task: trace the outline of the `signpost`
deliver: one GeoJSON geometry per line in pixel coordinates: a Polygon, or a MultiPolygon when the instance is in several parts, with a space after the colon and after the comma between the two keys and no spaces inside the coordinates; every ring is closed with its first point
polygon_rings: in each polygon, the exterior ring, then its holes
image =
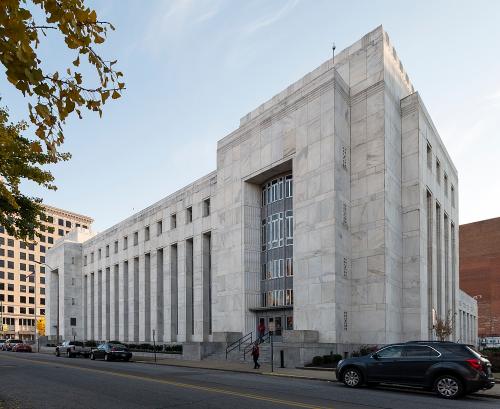
{"type": "Polygon", "coordinates": [[[152,332],[153,339],[154,353],[154,361],[156,365],[157,360],[156,355],[156,351],[155,334],[155,329],[153,329],[152,332]]]}

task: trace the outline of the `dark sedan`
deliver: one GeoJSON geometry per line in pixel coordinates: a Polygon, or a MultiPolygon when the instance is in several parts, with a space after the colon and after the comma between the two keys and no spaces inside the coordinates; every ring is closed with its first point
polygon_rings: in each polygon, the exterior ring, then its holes
{"type": "Polygon", "coordinates": [[[490,362],[472,347],[467,345],[450,342],[425,341],[418,341],[401,344],[388,345],[374,353],[366,356],[349,358],[339,362],[336,371],[337,379],[349,387],[358,387],[364,384],[374,386],[380,383],[385,383],[416,386],[435,391],[439,396],[449,399],[458,398],[468,393],[473,393],[483,389],[491,389],[495,383],[492,375],[490,362]]]}
{"type": "Polygon", "coordinates": [[[12,348],[12,352],[26,352],[30,353],[32,352],[32,348],[29,344],[23,343],[17,343],[19,344],[15,344],[12,348]]]}
{"type": "Polygon", "coordinates": [[[105,343],[100,345],[95,349],[92,350],[90,356],[92,360],[99,359],[104,359],[105,361],[118,360],[128,361],[132,358],[132,354],[126,346],[120,344],[110,343],[105,343]]]}

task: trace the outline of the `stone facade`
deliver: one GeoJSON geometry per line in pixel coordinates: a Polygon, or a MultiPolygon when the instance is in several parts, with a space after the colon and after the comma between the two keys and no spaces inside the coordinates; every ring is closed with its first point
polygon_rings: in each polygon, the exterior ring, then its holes
{"type": "Polygon", "coordinates": [[[379,27],[328,61],[241,119],[239,128],[218,142],[216,171],[81,244],[82,258],[78,322],[86,339],[117,339],[133,342],[150,341],[153,328],[161,342],[195,342],[226,341],[255,330],[260,321],[285,340],[304,339],[323,345],[377,344],[432,337],[432,310],[441,315],[458,310],[458,231],[458,174],[418,94],[414,89],[386,33],[379,27]]]}

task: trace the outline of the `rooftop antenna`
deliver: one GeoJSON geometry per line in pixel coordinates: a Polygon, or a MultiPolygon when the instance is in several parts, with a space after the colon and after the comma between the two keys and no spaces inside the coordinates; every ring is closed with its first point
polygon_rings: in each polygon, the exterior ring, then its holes
{"type": "Polygon", "coordinates": [[[335,52],[336,46],[334,41],[332,44],[332,66],[334,63],[335,52]]]}

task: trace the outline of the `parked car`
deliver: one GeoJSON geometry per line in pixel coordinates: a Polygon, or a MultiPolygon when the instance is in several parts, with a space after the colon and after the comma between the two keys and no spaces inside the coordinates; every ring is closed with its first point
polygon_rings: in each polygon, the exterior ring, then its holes
{"type": "Polygon", "coordinates": [[[337,366],[336,373],[337,379],[349,387],[358,387],[364,384],[371,386],[383,383],[418,386],[434,391],[443,398],[452,399],[458,398],[466,394],[492,388],[495,383],[491,370],[491,363],[472,347],[468,345],[450,342],[426,341],[418,341],[399,344],[388,345],[369,355],[341,360],[337,366]]]}
{"type": "Polygon", "coordinates": [[[12,348],[12,352],[27,352],[31,353],[32,352],[32,348],[29,344],[23,343],[16,343],[12,348]]]}
{"type": "Polygon", "coordinates": [[[88,358],[91,352],[91,348],[85,346],[83,342],[79,341],[65,341],[60,345],[56,346],[55,353],[56,356],[66,355],[69,359],[79,355],[88,358]]]}
{"type": "Polygon", "coordinates": [[[4,350],[4,346],[6,341],[5,339],[0,339],[0,350],[4,350]]]}
{"type": "Polygon", "coordinates": [[[118,360],[128,361],[132,358],[132,354],[127,347],[121,344],[111,343],[104,343],[93,349],[90,356],[92,360],[99,359],[104,359],[105,361],[118,360]]]}
{"type": "Polygon", "coordinates": [[[22,343],[22,341],[18,339],[7,339],[4,345],[4,350],[9,351],[11,351],[14,345],[22,343]]]}

